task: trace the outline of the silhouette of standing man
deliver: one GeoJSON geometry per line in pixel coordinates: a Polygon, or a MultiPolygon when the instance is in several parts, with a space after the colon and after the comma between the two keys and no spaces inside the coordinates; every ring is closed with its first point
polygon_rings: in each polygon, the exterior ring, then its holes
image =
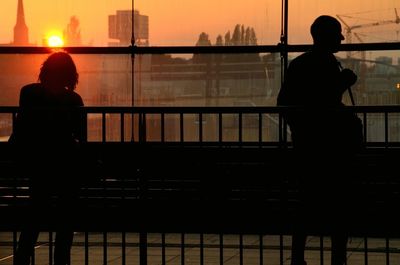
{"type": "Polygon", "coordinates": [[[17,148],[17,154],[22,164],[24,174],[29,177],[30,183],[29,192],[30,190],[31,211],[25,219],[29,220],[30,224],[22,228],[15,257],[15,265],[29,265],[34,252],[34,247],[38,238],[41,222],[53,224],[56,232],[54,259],[54,265],[63,265],[70,264],[70,251],[73,239],[73,232],[70,226],[72,211],[76,205],[74,200],[78,197],[79,186],[77,181],[78,175],[78,143],[83,140],[84,132],[81,116],[76,108],[83,106],[83,101],[80,95],[74,91],[78,81],[78,73],[74,62],[70,55],[64,52],[55,52],[48,57],[41,66],[38,82],[24,86],[20,92],[20,110],[17,116],[15,129],[10,140],[17,148]]]}
{"type": "Polygon", "coordinates": [[[301,108],[287,111],[284,116],[290,128],[293,145],[297,155],[297,163],[294,171],[300,182],[300,211],[295,221],[296,225],[292,240],[292,265],[305,265],[304,253],[308,229],[322,229],[331,235],[332,250],[331,265],[343,265],[346,259],[347,235],[345,227],[348,201],[350,191],[346,181],[348,175],[345,168],[349,159],[356,149],[355,143],[348,136],[351,132],[351,128],[346,128],[345,117],[339,112],[331,110],[343,107],[342,98],[344,92],[357,81],[357,76],[349,69],[342,69],[334,54],[338,51],[343,38],[341,24],[334,18],[323,14],[311,24],[311,33],[313,40],[313,46],[311,50],[302,54],[291,61],[277,100],[277,105],[284,106],[296,106],[301,108]],[[327,227],[316,227],[320,224],[327,224],[327,227]]]}

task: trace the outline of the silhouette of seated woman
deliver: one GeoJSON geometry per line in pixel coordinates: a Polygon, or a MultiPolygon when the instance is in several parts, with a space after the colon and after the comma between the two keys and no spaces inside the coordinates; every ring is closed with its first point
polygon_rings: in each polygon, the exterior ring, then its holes
{"type": "Polygon", "coordinates": [[[331,233],[332,249],[331,265],[344,265],[346,258],[347,235],[345,225],[349,192],[346,178],[348,172],[346,168],[347,159],[356,149],[349,137],[350,129],[345,127],[345,116],[340,112],[331,110],[343,108],[342,97],[345,91],[356,82],[357,76],[349,69],[342,69],[334,54],[338,51],[343,38],[341,24],[336,19],[330,16],[325,15],[317,17],[311,26],[311,33],[313,40],[313,45],[311,50],[302,54],[291,61],[277,99],[277,105],[301,107],[287,111],[284,116],[290,128],[294,149],[298,154],[294,173],[300,180],[300,212],[294,221],[299,225],[295,230],[292,240],[292,265],[305,265],[304,254],[308,229],[317,229],[316,225],[329,224],[322,229],[331,233]]]}
{"type": "Polygon", "coordinates": [[[79,176],[77,155],[79,142],[83,140],[84,133],[82,120],[78,108],[84,105],[81,96],[74,91],[78,81],[78,74],[74,61],[67,52],[55,52],[48,57],[41,66],[38,83],[29,84],[23,87],[20,92],[20,110],[17,114],[16,125],[10,141],[16,145],[19,159],[25,174],[30,178],[30,191],[31,211],[27,215],[24,221],[29,221],[29,225],[23,227],[19,239],[15,260],[15,265],[29,265],[34,251],[34,247],[38,238],[41,223],[45,222],[53,225],[56,232],[54,259],[54,265],[70,264],[70,253],[73,237],[73,230],[68,226],[72,219],[71,212],[78,194],[79,186],[77,180],[79,176]]]}

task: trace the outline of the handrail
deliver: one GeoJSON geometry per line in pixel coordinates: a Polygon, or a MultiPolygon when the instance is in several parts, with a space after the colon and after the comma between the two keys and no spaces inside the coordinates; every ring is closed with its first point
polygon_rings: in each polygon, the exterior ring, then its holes
{"type": "MultiPolygon", "coordinates": [[[[276,106],[134,106],[136,107],[128,106],[86,106],[80,108],[83,112],[88,113],[132,113],[207,113],[256,113],[260,112],[281,113],[285,111],[298,109],[299,111],[302,107],[276,106]]],[[[359,105],[357,106],[345,106],[344,109],[358,113],[383,113],[387,112],[389,113],[400,112],[400,105],[359,105]]],[[[17,112],[21,107],[15,106],[0,106],[0,113],[10,113],[17,112]]],[[[313,107],[309,107],[306,109],[313,109],[317,110],[324,109],[316,105],[313,107]]]]}
{"type": "MultiPolygon", "coordinates": [[[[87,119],[82,121],[87,131],[89,140],[94,141],[89,132],[98,131],[97,141],[100,138],[102,142],[111,141],[128,142],[126,141],[179,142],[222,143],[235,142],[239,144],[252,144],[281,146],[291,142],[289,129],[282,115],[290,111],[303,110],[299,107],[275,106],[228,106],[222,107],[210,106],[180,106],[142,106],[138,107],[124,106],[85,106],[77,109],[87,119]],[[166,134],[173,132],[174,138],[166,140],[166,134]],[[226,130],[230,130],[230,138],[225,137],[226,130]],[[110,132],[114,138],[110,140],[110,132]],[[186,126],[191,126],[189,132],[186,126]],[[168,122],[170,127],[165,127],[168,122]],[[89,121],[94,121],[95,125],[89,121]]],[[[363,122],[365,142],[366,146],[373,146],[396,147],[400,145],[400,131],[397,120],[396,114],[400,114],[400,105],[382,105],[380,106],[345,106],[343,110],[357,113],[363,122]]],[[[0,114],[11,114],[11,118],[2,123],[3,131],[11,132],[20,106],[0,106],[0,114]]],[[[323,109],[320,105],[305,109],[318,112],[323,109]]]]}
{"type": "MultiPolygon", "coordinates": [[[[73,54],[176,54],[199,53],[260,53],[303,52],[308,50],[313,46],[310,44],[294,44],[284,45],[280,43],[276,45],[265,45],[243,46],[151,46],[147,47],[139,46],[111,47],[64,47],[61,49],[73,54]]],[[[393,42],[389,43],[369,43],[347,44],[341,44],[339,51],[361,51],[374,50],[378,51],[387,50],[398,50],[400,43],[398,42],[393,42]]],[[[30,46],[0,46],[0,54],[45,54],[53,52],[54,48],[30,46]]]]}

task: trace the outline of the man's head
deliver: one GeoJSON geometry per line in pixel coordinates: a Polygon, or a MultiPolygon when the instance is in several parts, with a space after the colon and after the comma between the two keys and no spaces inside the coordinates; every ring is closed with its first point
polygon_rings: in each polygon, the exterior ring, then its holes
{"type": "Polygon", "coordinates": [[[326,51],[334,53],[338,51],[341,41],[344,40],[344,36],[341,34],[342,30],[341,25],[339,21],[333,17],[325,15],[321,15],[315,20],[311,26],[311,34],[313,38],[314,44],[316,46],[320,49],[326,50],[326,51]]]}

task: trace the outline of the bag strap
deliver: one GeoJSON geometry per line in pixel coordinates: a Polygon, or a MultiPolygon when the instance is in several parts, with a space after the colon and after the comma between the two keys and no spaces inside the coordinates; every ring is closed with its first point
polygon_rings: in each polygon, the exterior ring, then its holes
{"type": "MultiPolygon", "coordinates": [[[[350,98],[352,105],[355,106],[355,103],[351,88],[351,86],[348,86],[347,88],[350,98]]],[[[337,63],[338,61],[338,65],[341,71],[342,69],[343,71],[343,68],[340,62],[338,60],[337,63]]]]}

